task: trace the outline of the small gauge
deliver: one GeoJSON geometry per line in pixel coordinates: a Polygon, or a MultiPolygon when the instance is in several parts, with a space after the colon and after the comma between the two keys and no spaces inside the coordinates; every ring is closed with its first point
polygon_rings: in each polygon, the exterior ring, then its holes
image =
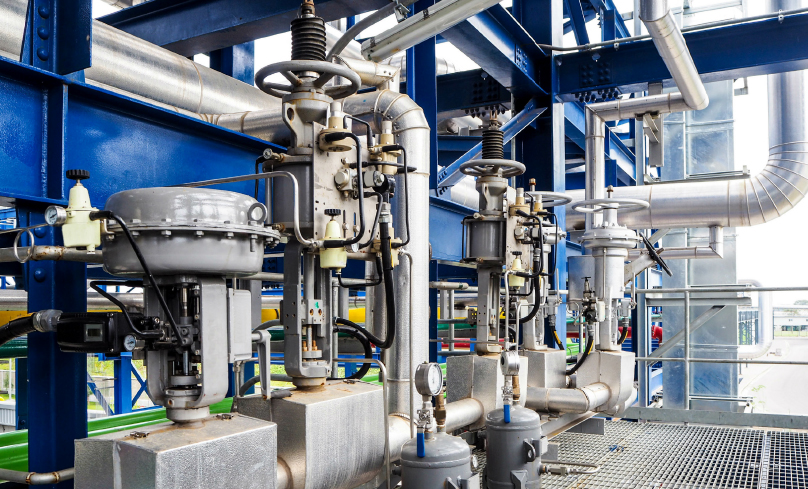
{"type": "Polygon", "coordinates": [[[436,396],[442,391],[443,385],[443,373],[439,364],[435,363],[422,363],[416,368],[415,377],[415,383],[418,393],[424,396],[436,396]]]}
{"type": "Polygon", "coordinates": [[[66,210],[62,207],[58,206],[49,206],[46,210],[45,215],[45,219],[48,225],[53,226],[60,226],[64,224],[66,220],[67,216],[66,210]]]}
{"type": "Polygon", "coordinates": [[[137,345],[137,341],[135,337],[132,335],[127,335],[124,339],[124,348],[128,351],[133,351],[137,345]]]}

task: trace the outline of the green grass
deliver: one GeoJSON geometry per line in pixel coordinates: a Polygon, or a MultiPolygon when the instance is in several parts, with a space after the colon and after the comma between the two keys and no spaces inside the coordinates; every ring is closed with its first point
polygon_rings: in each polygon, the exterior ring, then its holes
{"type": "Polygon", "coordinates": [[[808,337],[808,331],[775,331],[773,336],[780,337],[808,337]]]}

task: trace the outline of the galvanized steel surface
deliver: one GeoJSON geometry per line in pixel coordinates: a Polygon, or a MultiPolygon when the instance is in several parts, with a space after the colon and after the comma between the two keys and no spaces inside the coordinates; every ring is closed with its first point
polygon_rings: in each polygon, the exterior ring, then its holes
{"type": "Polygon", "coordinates": [[[621,421],[606,421],[606,435],[563,433],[551,440],[559,443],[559,459],[574,462],[596,463],[603,466],[599,473],[585,476],[544,476],[542,480],[544,489],[598,488],[643,489],[708,489],[795,489],[808,487],[806,468],[808,464],[808,434],[776,431],[703,426],[688,426],[647,423],[640,424],[621,421]]]}

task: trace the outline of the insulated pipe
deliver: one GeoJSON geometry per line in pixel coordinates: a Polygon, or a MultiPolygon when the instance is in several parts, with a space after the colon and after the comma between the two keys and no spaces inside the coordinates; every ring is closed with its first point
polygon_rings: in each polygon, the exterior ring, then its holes
{"type": "Polygon", "coordinates": [[[609,400],[611,393],[609,386],[604,383],[594,383],[584,387],[573,389],[528,387],[525,407],[541,412],[556,412],[578,414],[594,411],[600,406],[604,405],[609,400]]]}
{"type": "MultiPolygon", "coordinates": [[[[83,70],[88,85],[104,84],[169,105],[199,113],[219,114],[251,110],[266,110],[280,106],[280,101],[245,83],[194,62],[186,58],[98,21],[92,21],[92,67],[83,70]]],[[[18,60],[23,41],[27,0],[5,0],[0,5],[0,51],[10,54],[12,59],[18,60]]]]}
{"type": "Polygon", "coordinates": [[[482,404],[477,399],[471,398],[464,399],[446,404],[446,431],[449,432],[475,424],[484,414],[484,409],[482,404]]]}
{"type": "Polygon", "coordinates": [[[640,7],[639,17],[644,23],[668,69],[672,76],[679,91],[682,95],[684,101],[691,110],[700,110],[706,108],[709,103],[709,98],[688,49],[682,33],[678,27],[668,6],[667,0],[642,0],[640,7]]]}
{"type": "MultiPolygon", "coordinates": [[[[738,349],[738,358],[743,359],[750,360],[759,358],[767,354],[773,342],[773,312],[771,292],[757,292],[759,302],[758,308],[759,314],[758,325],[758,340],[756,344],[752,345],[741,345],[738,349]]],[[[750,284],[756,287],[764,287],[759,281],[753,280],[739,280],[738,284],[750,284]]]]}
{"type": "MultiPolygon", "coordinates": [[[[806,71],[769,75],[769,162],[762,171],[748,179],[688,182],[615,188],[614,198],[632,198],[650,202],[650,207],[642,211],[621,215],[620,223],[634,229],[666,228],[727,227],[753,226],[773,220],[792,209],[808,191],[808,105],[806,71]]],[[[584,229],[584,215],[573,211],[568,207],[566,230],[584,229]]],[[[576,202],[585,198],[582,191],[570,191],[576,202]]]]}
{"type": "Polygon", "coordinates": [[[70,468],[54,472],[46,473],[27,472],[4,469],[0,469],[0,480],[4,480],[10,482],[28,485],[47,485],[56,484],[62,481],[72,480],[75,475],[75,468],[70,468]]]}
{"type": "MultiPolygon", "coordinates": [[[[408,165],[416,167],[414,171],[409,172],[407,190],[411,235],[406,249],[413,257],[412,274],[406,266],[397,266],[394,271],[394,281],[397,304],[396,313],[397,329],[396,342],[387,352],[386,364],[388,368],[389,408],[391,413],[408,413],[411,400],[417,406],[421,397],[414,393],[410,396],[409,379],[414,373],[409,370],[409,328],[405,327],[412,319],[412,331],[414,348],[412,361],[414,366],[428,360],[429,274],[429,165],[430,157],[429,134],[430,129],[421,108],[408,96],[388,90],[374,92],[353,95],[344,100],[343,108],[345,112],[369,121],[376,132],[381,132],[382,121],[392,121],[396,143],[406,147],[408,158],[408,165]],[[412,282],[412,304],[410,305],[410,282],[412,282]],[[413,318],[408,316],[413,310],[413,318]]],[[[397,235],[403,237],[405,217],[405,204],[402,192],[398,192],[394,204],[394,223],[397,235]]],[[[373,320],[375,330],[380,330],[384,315],[376,315],[373,320]]]]}
{"type": "MultiPolygon", "coordinates": [[[[723,228],[718,226],[714,226],[710,228],[710,241],[709,246],[679,247],[661,248],[658,252],[662,258],[666,260],[675,259],[722,259],[724,254],[723,228]]],[[[640,249],[629,251],[628,260],[634,260],[644,252],[640,249]]]]}

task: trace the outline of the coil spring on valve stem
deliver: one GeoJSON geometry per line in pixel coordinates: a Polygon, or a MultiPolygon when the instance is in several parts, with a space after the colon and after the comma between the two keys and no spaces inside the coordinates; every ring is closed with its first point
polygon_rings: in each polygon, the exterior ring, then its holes
{"type": "Polygon", "coordinates": [[[305,2],[300,12],[305,16],[294,19],[291,23],[292,53],[292,60],[304,60],[325,61],[326,55],[326,36],[325,23],[323,19],[313,15],[314,11],[313,5],[308,6],[305,2]]]}
{"type": "Polygon", "coordinates": [[[498,128],[488,128],[483,131],[482,140],[482,159],[504,159],[504,136],[502,131],[498,128]]]}

